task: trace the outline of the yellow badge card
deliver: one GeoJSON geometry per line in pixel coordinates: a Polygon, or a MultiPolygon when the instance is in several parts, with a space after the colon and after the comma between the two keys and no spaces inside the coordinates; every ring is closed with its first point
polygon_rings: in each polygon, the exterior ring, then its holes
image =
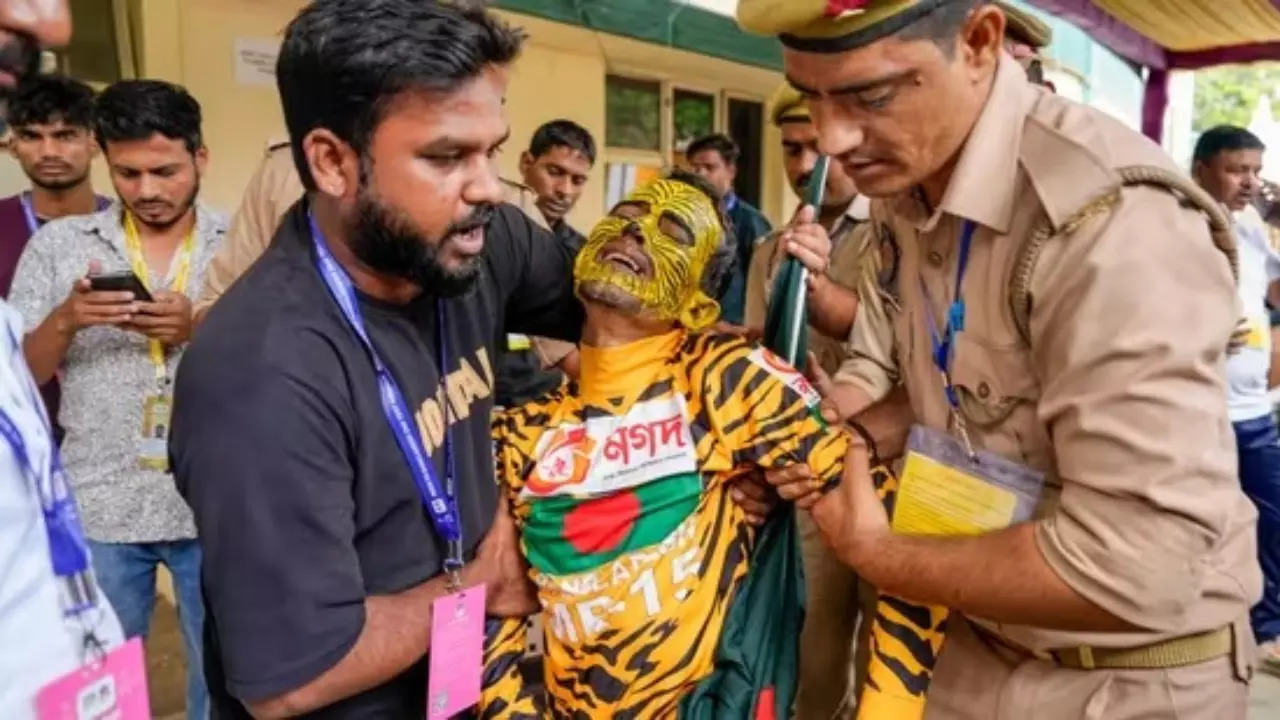
{"type": "Polygon", "coordinates": [[[910,453],[907,458],[903,470],[892,523],[894,531],[905,534],[928,535],[975,535],[1007,527],[1013,523],[1019,499],[1013,492],[996,486],[963,471],[917,453],[910,453]]]}
{"type": "Polygon", "coordinates": [[[172,400],[169,395],[157,394],[148,396],[144,401],[143,412],[143,421],[139,446],[139,461],[142,468],[164,471],[168,471],[168,438],[170,423],[172,400]]]}
{"type": "Polygon", "coordinates": [[[895,532],[916,535],[977,535],[1001,529],[1030,519],[1043,489],[1044,474],[979,448],[972,454],[960,442],[947,433],[922,426],[915,426],[909,436],[906,456],[893,509],[892,526],[895,532]]]}

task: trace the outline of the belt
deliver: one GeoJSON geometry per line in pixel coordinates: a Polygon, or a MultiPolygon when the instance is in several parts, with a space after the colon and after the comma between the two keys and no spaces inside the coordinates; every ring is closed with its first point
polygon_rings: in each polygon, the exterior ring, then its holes
{"type": "Polygon", "coordinates": [[[1130,648],[1076,647],[1043,651],[1032,651],[1021,647],[975,624],[970,624],[978,634],[1016,651],[1055,663],[1064,668],[1080,670],[1107,669],[1126,669],[1135,670],[1166,669],[1197,664],[1233,653],[1234,639],[1231,626],[1227,625],[1214,630],[1171,639],[1148,645],[1130,648]]]}

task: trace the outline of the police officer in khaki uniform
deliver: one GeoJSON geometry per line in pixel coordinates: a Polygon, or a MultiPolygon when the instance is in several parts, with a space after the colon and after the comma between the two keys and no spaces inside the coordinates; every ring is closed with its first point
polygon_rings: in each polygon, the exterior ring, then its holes
{"type": "MultiPolygon", "coordinates": [[[[207,271],[204,286],[193,309],[199,319],[212,305],[257,259],[268,247],[285,212],[304,195],[304,190],[297,174],[288,139],[284,138],[269,143],[264,157],[247,184],[240,207],[233,218],[222,246],[212,259],[207,271]]],[[[519,206],[541,227],[548,227],[535,206],[533,193],[522,185],[503,179],[507,202],[519,206]]]]}
{"type": "MultiPolygon", "coordinates": [[[[1253,530],[1257,513],[1240,491],[1226,409],[1224,355],[1237,321],[1233,247],[1222,212],[1180,174],[1160,148],[1104,114],[1036,88],[1001,46],[1006,17],[997,7],[973,0],[741,0],[738,19],[749,29],[780,35],[788,78],[808,96],[823,149],[843,164],[862,192],[876,198],[871,213],[900,259],[884,290],[897,300],[889,315],[900,373],[919,425],[912,431],[947,453],[914,444],[910,457],[964,474],[963,483],[998,488],[987,467],[1002,467],[1024,483],[1043,483],[1031,518],[967,536],[895,534],[866,473],[867,453],[855,448],[839,490],[819,497],[777,475],[781,493],[807,508],[839,556],[885,594],[954,609],[925,707],[926,718],[992,720],[1171,717],[1222,720],[1245,718],[1252,646],[1246,612],[1261,593],[1253,530]]],[[[957,483],[920,472],[919,493],[945,492],[957,483]]],[[[955,501],[936,512],[959,512],[955,501]]]]}
{"type": "MultiPolygon", "coordinates": [[[[828,405],[837,418],[846,419],[888,393],[900,380],[893,358],[892,334],[884,321],[883,306],[863,311],[863,322],[855,323],[848,319],[848,343],[843,349],[846,354],[825,393],[828,405]]],[[[1004,49],[1025,69],[1029,81],[1053,90],[1051,84],[1044,79],[1040,56],[1052,41],[1052,30],[1048,25],[1029,13],[1004,2],[994,2],[1006,15],[1004,49]]],[[[860,296],[879,298],[881,304],[894,304],[894,299],[886,297],[880,282],[891,284],[897,280],[890,276],[896,271],[898,250],[891,238],[887,237],[880,253],[885,257],[876,269],[883,267],[887,277],[881,278],[864,275],[855,289],[860,296]]],[[[829,331],[845,336],[834,323],[847,318],[847,311],[833,308],[848,308],[850,300],[831,297],[830,301],[833,327],[829,331]]],[[[887,226],[881,225],[876,229],[883,234],[887,226]]],[[[833,250],[832,265],[838,264],[833,250]]]]}

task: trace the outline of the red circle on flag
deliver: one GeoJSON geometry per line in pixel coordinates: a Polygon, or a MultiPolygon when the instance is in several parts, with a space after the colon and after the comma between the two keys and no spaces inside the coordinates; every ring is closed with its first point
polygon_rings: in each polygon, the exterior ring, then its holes
{"type": "Polygon", "coordinates": [[[578,552],[592,554],[610,551],[625,541],[633,529],[641,511],[641,504],[634,492],[626,492],[616,495],[592,500],[582,503],[564,516],[563,529],[565,540],[578,552]]]}

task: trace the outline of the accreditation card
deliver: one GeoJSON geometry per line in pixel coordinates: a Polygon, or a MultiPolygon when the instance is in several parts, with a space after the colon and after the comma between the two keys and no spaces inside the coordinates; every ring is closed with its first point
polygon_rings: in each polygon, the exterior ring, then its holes
{"type": "Polygon", "coordinates": [[[893,511],[892,526],[895,532],[916,535],[975,535],[993,531],[1030,520],[1042,494],[1045,477],[1043,473],[984,450],[969,451],[960,440],[945,432],[918,425],[913,427],[908,438],[907,451],[893,511]]]}
{"type": "Polygon", "coordinates": [[[172,404],[172,397],[166,393],[155,393],[144,398],[143,419],[139,444],[139,463],[142,468],[164,472],[168,470],[168,441],[172,404]]]}

